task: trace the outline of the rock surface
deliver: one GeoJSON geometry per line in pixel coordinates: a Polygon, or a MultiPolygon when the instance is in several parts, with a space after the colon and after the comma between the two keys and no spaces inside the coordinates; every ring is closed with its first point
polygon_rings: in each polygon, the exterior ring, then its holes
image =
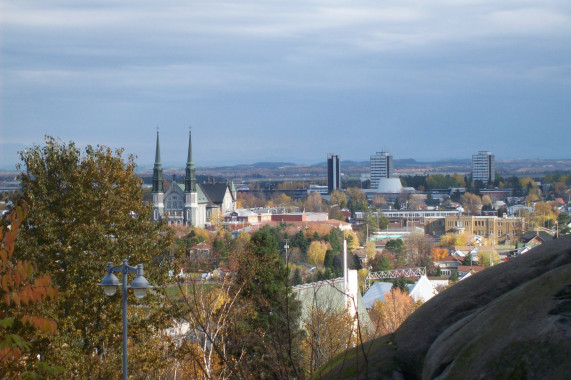
{"type": "Polygon", "coordinates": [[[321,369],[320,378],[457,379],[474,379],[489,378],[568,379],[571,373],[571,235],[544,244],[517,258],[485,270],[460,282],[424,304],[394,333],[366,343],[335,358],[321,369]]]}

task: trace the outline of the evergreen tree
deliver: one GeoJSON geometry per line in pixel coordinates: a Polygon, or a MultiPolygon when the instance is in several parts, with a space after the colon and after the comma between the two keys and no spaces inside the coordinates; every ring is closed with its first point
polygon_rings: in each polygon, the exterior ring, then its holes
{"type": "Polygon", "coordinates": [[[409,290],[407,286],[407,283],[404,276],[400,276],[393,284],[392,289],[398,289],[407,294],[408,294],[409,290]]]}
{"type": "Polygon", "coordinates": [[[260,368],[259,377],[279,378],[288,377],[301,377],[299,366],[300,361],[299,340],[302,336],[299,320],[300,316],[300,305],[292,293],[287,280],[289,274],[284,262],[280,260],[276,241],[269,228],[263,228],[252,235],[245,254],[239,258],[239,265],[236,278],[238,284],[242,284],[241,292],[243,299],[251,312],[246,313],[245,320],[237,324],[242,330],[237,333],[241,337],[248,340],[249,360],[260,368]]]}
{"type": "Polygon", "coordinates": [[[300,270],[299,268],[296,268],[294,272],[293,280],[292,281],[292,285],[299,285],[303,283],[303,282],[300,270]]]}
{"type": "Polygon", "coordinates": [[[337,228],[333,228],[330,232],[326,237],[326,239],[330,244],[334,253],[338,253],[342,251],[343,250],[342,239],[341,241],[342,237],[341,231],[337,228]]]}
{"type": "Polygon", "coordinates": [[[325,256],[324,263],[324,267],[327,268],[333,268],[333,266],[335,255],[332,250],[327,250],[325,256]]]}

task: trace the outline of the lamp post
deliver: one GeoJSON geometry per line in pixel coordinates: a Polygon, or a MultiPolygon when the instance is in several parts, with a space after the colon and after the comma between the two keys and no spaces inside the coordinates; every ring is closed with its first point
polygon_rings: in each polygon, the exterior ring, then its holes
{"type": "Polygon", "coordinates": [[[128,265],[128,259],[123,259],[122,264],[114,267],[112,262],[107,262],[107,273],[98,286],[102,286],[106,295],[111,296],[115,294],[117,286],[122,285],[122,335],[123,341],[122,345],[123,351],[122,359],[123,377],[124,380],[128,380],[127,359],[127,325],[127,291],[128,287],[132,288],[136,298],[143,298],[147,290],[152,287],[143,275],[143,265],[139,264],[135,267],[128,265]],[[136,273],[137,275],[129,287],[127,284],[128,279],[127,277],[128,273],[136,273]],[[123,283],[121,284],[113,272],[121,272],[123,275],[123,283]]]}

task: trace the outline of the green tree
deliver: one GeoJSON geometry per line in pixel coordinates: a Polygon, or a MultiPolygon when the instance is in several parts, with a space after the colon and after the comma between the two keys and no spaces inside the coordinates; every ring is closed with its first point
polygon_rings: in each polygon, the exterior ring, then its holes
{"type": "Polygon", "coordinates": [[[338,253],[342,251],[343,249],[342,236],[343,236],[341,231],[337,228],[333,228],[327,236],[325,237],[327,241],[331,246],[332,249],[334,253],[338,253]]]}
{"type": "Polygon", "coordinates": [[[347,206],[350,210],[353,215],[355,211],[366,211],[368,208],[368,204],[367,199],[365,193],[361,189],[357,188],[348,188],[346,191],[346,196],[348,197],[347,206]]]}
{"type": "Polygon", "coordinates": [[[395,280],[391,289],[397,289],[401,291],[406,294],[408,294],[409,288],[408,290],[407,283],[404,276],[402,276],[395,280]]]}
{"type": "Polygon", "coordinates": [[[246,254],[241,257],[238,270],[236,276],[237,284],[242,284],[241,294],[247,306],[251,310],[243,321],[238,321],[237,325],[240,330],[237,336],[241,336],[248,348],[249,361],[255,367],[260,368],[256,377],[265,378],[298,378],[302,375],[298,364],[301,362],[300,341],[303,335],[299,327],[300,305],[293,295],[287,282],[289,277],[288,269],[280,259],[277,243],[268,228],[263,228],[252,235],[246,254]]]}
{"type": "Polygon", "coordinates": [[[299,268],[296,268],[294,272],[293,280],[292,281],[292,285],[299,285],[303,283],[303,282],[300,270],[299,268]]]}
{"type": "Polygon", "coordinates": [[[324,265],[325,268],[333,268],[334,261],[335,255],[333,251],[329,249],[328,249],[325,254],[324,265]]]}
{"type": "Polygon", "coordinates": [[[405,245],[403,240],[399,238],[395,239],[392,239],[387,242],[385,246],[385,250],[392,253],[396,255],[403,253],[405,249],[405,245]]]}
{"type": "MultiPolygon", "coordinates": [[[[172,232],[162,223],[151,222],[151,206],[142,202],[141,180],[135,173],[135,163],[132,156],[124,162],[121,150],[112,151],[108,148],[87,146],[83,154],[72,142],[67,145],[46,136],[45,147],[35,146],[20,153],[22,164],[20,178],[24,200],[30,205],[29,217],[22,227],[18,249],[50,275],[59,292],[59,298],[45,306],[44,310],[48,317],[58,323],[60,333],[49,341],[38,341],[44,358],[65,366],[67,376],[79,378],[115,376],[116,369],[120,362],[121,332],[121,294],[108,298],[97,286],[105,274],[106,263],[111,262],[117,265],[126,257],[131,264],[144,264],[145,276],[151,284],[162,285],[168,281],[167,269],[158,265],[172,243],[172,232]]],[[[152,346],[158,330],[170,323],[168,314],[158,306],[164,302],[164,287],[158,286],[141,301],[129,296],[129,304],[138,311],[129,316],[129,335],[132,343],[130,355],[141,358],[131,365],[133,371],[144,369],[149,375],[160,376],[145,366],[150,362],[168,364],[156,357],[163,351],[152,346]]]]}

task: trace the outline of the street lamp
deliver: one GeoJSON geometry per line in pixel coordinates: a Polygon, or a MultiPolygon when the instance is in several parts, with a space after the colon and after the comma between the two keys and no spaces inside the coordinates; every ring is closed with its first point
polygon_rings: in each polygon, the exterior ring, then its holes
{"type": "Polygon", "coordinates": [[[152,287],[143,275],[143,265],[139,264],[135,267],[128,265],[128,259],[123,259],[122,264],[114,267],[112,262],[107,262],[107,273],[100,283],[98,285],[103,287],[103,289],[106,295],[111,296],[115,294],[117,289],[117,286],[122,285],[122,317],[123,327],[122,331],[123,335],[123,361],[122,365],[123,369],[123,379],[127,380],[127,335],[127,291],[128,287],[132,288],[135,296],[140,299],[145,296],[147,289],[153,288],[152,287]],[[128,278],[127,277],[128,273],[137,273],[136,277],[132,282],[130,286],[127,285],[128,278]],[[112,272],[121,272],[123,275],[123,282],[121,285],[118,279],[112,272]]]}

